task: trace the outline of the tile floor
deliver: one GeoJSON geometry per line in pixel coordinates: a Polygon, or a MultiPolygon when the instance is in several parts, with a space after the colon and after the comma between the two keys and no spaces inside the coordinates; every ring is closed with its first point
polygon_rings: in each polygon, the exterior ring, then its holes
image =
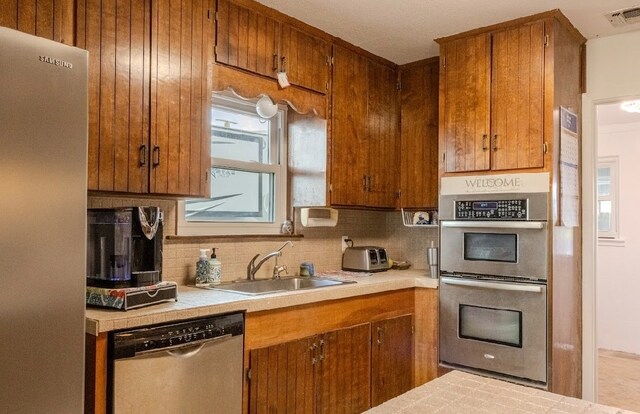
{"type": "Polygon", "coordinates": [[[627,353],[600,349],[598,356],[598,403],[640,412],[640,355],[631,354],[627,353]]]}

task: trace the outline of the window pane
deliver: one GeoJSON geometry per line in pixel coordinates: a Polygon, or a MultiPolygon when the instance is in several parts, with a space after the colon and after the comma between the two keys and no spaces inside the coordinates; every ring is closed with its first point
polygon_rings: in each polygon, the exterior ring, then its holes
{"type": "Polygon", "coordinates": [[[611,213],[612,213],[612,201],[607,201],[599,200],[598,203],[598,231],[605,232],[610,232],[612,229],[611,221],[612,219],[611,213]]]}
{"type": "Polygon", "coordinates": [[[213,157],[249,162],[270,163],[270,120],[265,120],[255,115],[251,115],[214,106],[212,110],[212,134],[211,153],[213,157]]]}
{"type": "Polygon", "coordinates": [[[598,196],[606,196],[610,195],[611,189],[611,167],[598,167],[598,196]]]}
{"type": "Polygon", "coordinates": [[[211,175],[211,198],[207,200],[186,200],[185,205],[185,220],[190,221],[217,221],[240,222],[273,222],[274,207],[274,174],[251,172],[219,168],[212,168],[211,175]]]}

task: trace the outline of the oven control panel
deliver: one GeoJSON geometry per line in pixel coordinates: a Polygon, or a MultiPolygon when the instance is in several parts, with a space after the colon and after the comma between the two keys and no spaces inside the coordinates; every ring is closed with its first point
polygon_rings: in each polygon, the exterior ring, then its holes
{"type": "Polygon", "coordinates": [[[526,220],[528,217],[528,212],[527,199],[512,199],[508,200],[478,201],[480,200],[471,201],[455,201],[455,219],[461,219],[476,220],[480,219],[489,220],[526,220]]]}

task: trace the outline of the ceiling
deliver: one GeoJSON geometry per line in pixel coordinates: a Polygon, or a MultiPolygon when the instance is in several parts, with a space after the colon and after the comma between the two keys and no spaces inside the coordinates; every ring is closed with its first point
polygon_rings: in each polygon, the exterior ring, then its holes
{"type": "Polygon", "coordinates": [[[620,107],[621,102],[616,102],[618,103],[604,104],[597,105],[597,122],[599,126],[634,123],[640,123],[640,113],[630,113],[622,110],[620,107]]]}
{"type": "Polygon", "coordinates": [[[402,64],[438,55],[438,47],[433,39],[553,9],[560,9],[587,39],[612,35],[640,29],[640,22],[615,29],[603,15],[609,12],[639,5],[639,0],[393,0],[257,0],[262,3],[398,64],[402,64]]]}

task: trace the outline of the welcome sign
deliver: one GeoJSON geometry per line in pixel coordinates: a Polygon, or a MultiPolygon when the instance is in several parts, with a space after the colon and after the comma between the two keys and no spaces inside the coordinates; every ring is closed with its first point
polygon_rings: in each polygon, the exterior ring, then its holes
{"type": "Polygon", "coordinates": [[[522,174],[508,174],[455,177],[443,177],[441,180],[441,195],[478,194],[503,193],[530,193],[549,192],[550,188],[549,173],[526,173],[522,174]]]}

